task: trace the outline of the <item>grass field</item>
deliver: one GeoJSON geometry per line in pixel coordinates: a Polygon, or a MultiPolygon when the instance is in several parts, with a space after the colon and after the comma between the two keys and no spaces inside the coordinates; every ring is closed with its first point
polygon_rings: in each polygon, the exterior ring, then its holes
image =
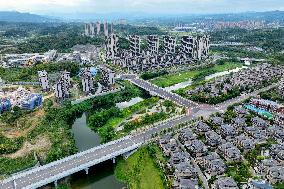
{"type": "Polygon", "coordinates": [[[220,65],[216,65],[211,68],[205,68],[196,70],[188,71],[177,73],[170,74],[159,77],[152,80],[150,81],[154,84],[161,87],[166,87],[170,86],[183,82],[188,81],[188,80],[193,78],[202,72],[206,71],[207,70],[213,70],[213,72],[218,73],[216,72],[221,72],[234,69],[242,66],[242,64],[237,62],[227,62],[224,64],[220,65]]]}
{"type": "Polygon", "coordinates": [[[160,170],[156,165],[147,148],[148,147],[143,147],[140,149],[132,155],[126,160],[122,159],[119,159],[115,170],[115,174],[117,178],[118,179],[123,182],[127,183],[130,189],[164,189],[163,179],[162,178],[163,174],[160,170]]]}

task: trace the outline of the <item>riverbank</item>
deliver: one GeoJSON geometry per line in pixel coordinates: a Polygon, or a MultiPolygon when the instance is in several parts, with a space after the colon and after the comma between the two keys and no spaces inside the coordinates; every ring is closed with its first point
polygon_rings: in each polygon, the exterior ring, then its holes
{"type": "Polygon", "coordinates": [[[167,188],[166,185],[164,174],[155,161],[154,156],[155,158],[155,151],[151,150],[154,146],[144,146],[138,150],[127,159],[125,160],[121,158],[117,161],[117,164],[115,170],[115,174],[118,179],[123,182],[127,183],[128,187],[132,189],[147,189],[152,188],[159,189],[163,189],[167,188]]]}

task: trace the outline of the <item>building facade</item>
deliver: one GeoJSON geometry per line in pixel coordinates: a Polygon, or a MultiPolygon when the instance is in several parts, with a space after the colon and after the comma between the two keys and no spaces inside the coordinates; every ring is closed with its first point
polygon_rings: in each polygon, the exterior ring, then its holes
{"type": "Polygon", "coordinates": [[[44,70],[40,71],[38,71],[38,73],[39,81],[43,91],[49,91],[50,87],[49,89],[49,84],[48,73],[44,70]]]}

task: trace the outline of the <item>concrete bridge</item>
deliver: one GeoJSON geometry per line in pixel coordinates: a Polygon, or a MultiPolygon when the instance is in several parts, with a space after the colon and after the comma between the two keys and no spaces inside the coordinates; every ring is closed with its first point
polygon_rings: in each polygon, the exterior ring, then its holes
{"type": "Polygon", "coordinates": [[[184,116],[177,117],[155,124],[154,126],[147,129],[125,137],[99,146],[76,154],[54,162],[17,174],[1,182],[0,183],[0,189],[32,189],[40,187],[54,182],[56,186],[58,180],[73,174],[80,171],[85,170],[87,174],[89,168],[95,165],[108,160],[112,160],[114,161],[117,156],[130,154],[128,153],[135,150],[145,143],[149,142],[154,134],[158,133],[165,129],[170,128],[176,125],[187,122],[193,119],[193,117],[182,115],[184,116]]]}

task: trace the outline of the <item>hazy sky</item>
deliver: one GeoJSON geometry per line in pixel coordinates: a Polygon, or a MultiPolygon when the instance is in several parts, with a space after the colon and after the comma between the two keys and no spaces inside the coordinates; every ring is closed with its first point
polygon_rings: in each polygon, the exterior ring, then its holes
{"type": "Polygon", "coordinates": [[[284,0],[0,0],[0,10],[13,10],[27,12],[47,14],[58,13],[78,13],[82,12],[89,13],[99,13],[122,12],[126,13],[129,12],[137,12],[166,13],[170,12],[175,13],[214,13],[235,12],[256,11],[279,10],[284,10],[284,0]]]}

